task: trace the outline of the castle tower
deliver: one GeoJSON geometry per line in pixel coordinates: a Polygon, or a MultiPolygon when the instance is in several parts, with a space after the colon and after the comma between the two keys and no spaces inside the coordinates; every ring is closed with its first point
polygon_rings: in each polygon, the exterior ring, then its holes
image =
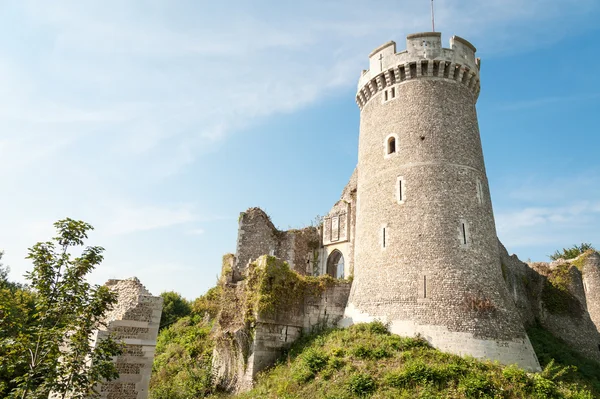
{"type": "Polygon", "coordinates": [[[539,370],[539,364],[503,278],[491,201],[485,169],[475,106],[480,89],[480,60],[475,57],[475,48],[467,41],[455,36],[450,41],[450,49],[442,48],[440,32],[408,35],[406,51],[397,53],[394,41],[384,44],[370,54],[370,67],[360,78],[356,99],[361,111],[358,163],[358,189],[353,287],[342,324],[381,319],[391,323],[392,332],[403,335],[421,335],[437,348],[454,353],[518,364],[530,370],[539,370]]]}

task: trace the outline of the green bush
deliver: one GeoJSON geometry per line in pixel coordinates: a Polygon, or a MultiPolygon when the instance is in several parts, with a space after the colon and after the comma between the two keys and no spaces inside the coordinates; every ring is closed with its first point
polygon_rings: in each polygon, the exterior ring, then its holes
{"type": "Polygon", "coordinates": [[[459,384],[459,390],[465,394],[469,398],[494,398],[497,390],[492,382],[485,375],[477,374],[470,374],[460,379],[459,384]]]}
{"type": "Polygon", "coordinates": [[[376,389],[377,385],[375,381],[370,375],[362,373],[351,375],[348,381],[347,385],[349,392],[360,397],[364,397],[369,395],[373,393],[376,389]]]}
{"type": "Polygon", "coordinates": [[[302,360],[306,365],[311,372],[315,374],[324,368],[328,364],[329,357],[322,352],[311,348],[306,351],[301,357],[302,360]]]}
{"type": "Polygon", "coordinates": [[[567,260],[573,259],[586,252],[590,250],[595,251],[595,248],[589,243],[583,243],[580,245],[575,245],[569,248],[565,248],[561,251],[555,251],[554,254],[548,256],[552,260],[556,260],[561,258],[567,260]]]}

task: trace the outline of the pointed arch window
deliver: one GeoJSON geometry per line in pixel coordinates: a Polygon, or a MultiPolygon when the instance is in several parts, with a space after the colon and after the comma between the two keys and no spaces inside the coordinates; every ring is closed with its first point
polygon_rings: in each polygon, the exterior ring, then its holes
{"type": "Polygon", "coordinates": [[[344,262],[344,258],[341,252],[335,249],[329,256],[327,260],[327,273],[334,278],[343,279],[344,277],[344,269],[345,267],[344,262]]]}

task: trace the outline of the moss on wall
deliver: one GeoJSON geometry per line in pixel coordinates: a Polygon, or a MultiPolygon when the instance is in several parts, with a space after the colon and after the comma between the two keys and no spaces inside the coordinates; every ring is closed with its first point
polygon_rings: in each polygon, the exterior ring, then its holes
{"type": "Polygon", "coordinates": [[[596,251],[592,249],[590,249],[578,257],[570,261],[569,261],[572,265],[576,267],[583,273],[583,270],[587,260],[589,256],[595,253],[596,253],[596,251]]]}
{"type": "Polygon", "coordinates": [[[547,281],[544,284],[541,297],[545,307],[551,314],[570,315],[577,317],[581,317],[584,311],[583,307],[577,298],[570,292],[569,287],[571,284],[571,276],[570,272],[572,265],[568,263],[564,263],[559,265],[549,273],[547,281]]]}
{"type": "Polygon", "coordinates": [[[291,309],[302,306],[304,299],[308,296],[318,296],[328,287],[333,285],[337,282],[343,282],[327,275],[316,277],[302,275],[290,269],[288,264],[271,256],[265,256],[260,258],[249,267],[247,280],[248,310],[247,318],[251,320],[255,318],[257,314],[263,314],[269,316],[273,316],[279,311],[287,312],[291,309]]]}

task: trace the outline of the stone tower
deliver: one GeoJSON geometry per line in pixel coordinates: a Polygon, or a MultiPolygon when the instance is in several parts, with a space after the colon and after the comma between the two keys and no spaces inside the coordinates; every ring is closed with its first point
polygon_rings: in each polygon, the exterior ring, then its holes
{"type": "Polygon", "coordinates": [[[454,353],[518,364],[530,370],[539,370],[539,364],[504,281],[475,108],[480,89],[480,60],[475,57],[476,48],[464,39],[454,36],[450,41],[450,49],[442,48],[441,33],[421,33],[407,36],[407,51],[397,53],[394,41],[384,44],[370,54],[370,68],[360,76],[356,99],[361,111],[358,159],[358,189],[354,259],[354,282],[342,324],[381,319],[391,323],[392,332],[403,335],[420,334],[437,348],[454,353]]]}

